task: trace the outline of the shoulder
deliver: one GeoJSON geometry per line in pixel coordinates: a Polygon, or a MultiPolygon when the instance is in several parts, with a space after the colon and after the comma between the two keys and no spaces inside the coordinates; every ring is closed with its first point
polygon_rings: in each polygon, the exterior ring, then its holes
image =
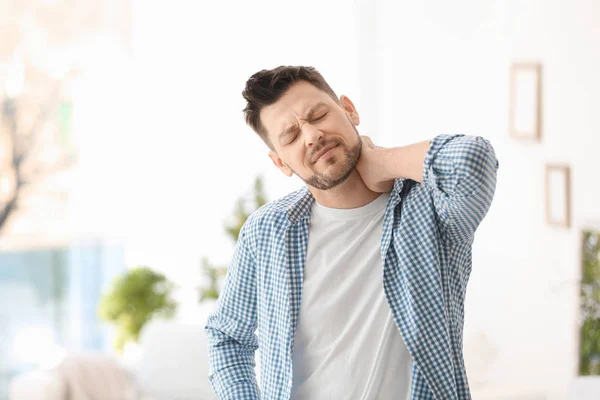
{"type": "Polygon", "coordinates": [[[305,186],[280,198],[269,202],[258,209],[249,216],[245,224],[245,228],[246,234],[253,236],[259,234],[272,227],[283,226],[289,222],[289,216],[294,213],[298,206],[304,202],[310,193],[305,186]]]}

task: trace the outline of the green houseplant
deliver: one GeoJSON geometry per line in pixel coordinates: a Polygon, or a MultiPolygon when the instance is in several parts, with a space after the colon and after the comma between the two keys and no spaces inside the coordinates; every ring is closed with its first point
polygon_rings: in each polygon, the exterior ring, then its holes
{"type": "MultiPolygon", "coordinates": [[[[259,208],[266,204],[267,200],[265,195],[262,177],[259,176],[255,179],[252,196],[242,196],[237,200],[232,221],[226,225],[225,230],[227,235],[236,243],[243,225],[251,214],[259,208]]],[[[227,271],[227,266],[215,266],[210,263],[206,257],[203,257],[201,266],[203,275],[208,279],[208,284],[200,288],[199,293],[199,302],[212,299],[217,300],[220,290],[220,284],[227,271]]]]}
{"type": "Polygon", "coordinates": [[[129,270],[114,281],[110,289],[101,297],[98,310],[100,318],[117,326],[117,334],[115,338],[114,347],[118,352],[122,352],[127,342],[137,342],[140,333],[145,324],[156,316],[167,318],[172,318],[177,308],[177,304],[172,297],[174,286],[164,275],[156,272],[147,267],[137,267],[129,270]]]}

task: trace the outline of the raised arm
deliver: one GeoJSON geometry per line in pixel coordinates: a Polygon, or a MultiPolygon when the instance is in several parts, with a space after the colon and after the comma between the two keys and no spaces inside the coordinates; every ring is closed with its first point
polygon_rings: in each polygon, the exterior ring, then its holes
{"type": "Polygon", "coordinates": [[[470,240],[491,206],[496,187],[497,171],[499,164],[492,146],[489,141],[481,137],[458,135],[439,135],[432,141],[424,161],[424,181],[433,191],[434,206],[442,224],[447,240],[458,241],[470,240]]]}
{"type": "MultiPolygon", "coordinates": [[[[481,137],[460,135],[440,135],[431,140],[417,143],[407,146],[383,149],[373,149],[373,156],[368,158],[374,161],[371,176],[376,177],[382,182],[398,178],[408,178],[425,184],[431,189],[435,211],[441,224],[444,236],[447,240],[458,241],[469,240],[472,236],[489,209],[495,192],[496,184],[496,174],[499,164],[492,146],[489,141],[481,137]]],[[[374,188],[377,178],[371,178],[369,181],[374,188]]]]}

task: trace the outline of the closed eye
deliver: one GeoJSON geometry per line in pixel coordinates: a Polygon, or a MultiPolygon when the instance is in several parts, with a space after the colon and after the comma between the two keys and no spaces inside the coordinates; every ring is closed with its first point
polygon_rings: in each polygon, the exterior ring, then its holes
{"type": "MultiPolygon", "coordinates": [[[[326,116],[328,115],[328,113],[324,113],[324,114],[318,117],[313,119],[313,122],[321,120],[326,116]]],[[[296,139],[298,135],[297,134],[293,136],[292,139],[287,142],[286,145],[288,145],[294,142],[296,139]]]]}

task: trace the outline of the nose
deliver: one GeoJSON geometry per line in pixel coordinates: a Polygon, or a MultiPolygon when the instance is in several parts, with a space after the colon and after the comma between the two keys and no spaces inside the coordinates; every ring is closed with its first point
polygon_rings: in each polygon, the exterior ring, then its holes
{"type": "Polygon", "coordinates": [[[305,141],[305,145],[309,148],[313,147],[320,142],[323,138],[323,134],[320,130],[313,126],[309,124],[305,124],[303,128],[304,132],[305,141]]]}

